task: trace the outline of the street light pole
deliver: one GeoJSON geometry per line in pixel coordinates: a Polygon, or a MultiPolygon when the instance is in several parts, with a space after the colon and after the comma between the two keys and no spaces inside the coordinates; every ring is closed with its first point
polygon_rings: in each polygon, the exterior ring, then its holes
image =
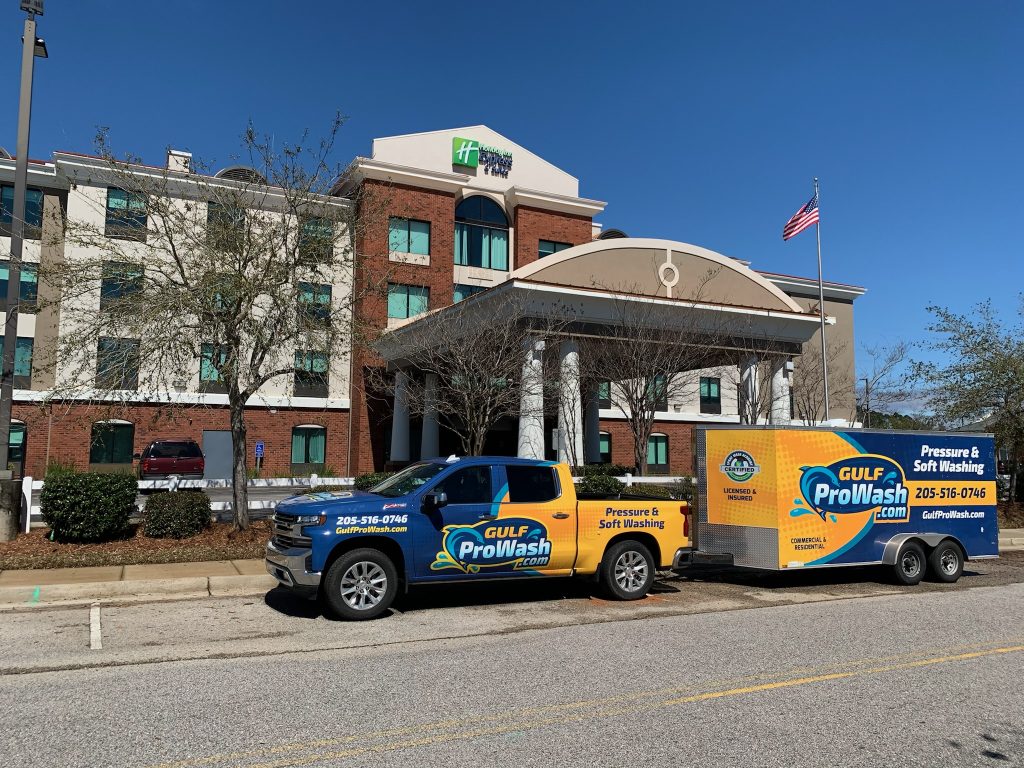
{"type": "Polygon", "coordinates": [[[42,0],[22,0],[20,7],[28,13],[24,25],[17,137],[11,247],[10,252],[2,362],[0,369],[0,478],[10,479],[11,473],[8,467],[15,356],[19,310],[21,273],[25,218],[29,142],[34,61],[36,54],[46,58],[45,44],[36,38],[36,14],[42,15],[42,0]]]}
{"type": "Polygon", "coordinates": [[[865,377],[861,379],[865,382],[865,428],[870,428],[871,411],[870,408],[870,383],[869,378],[865,377]]]}

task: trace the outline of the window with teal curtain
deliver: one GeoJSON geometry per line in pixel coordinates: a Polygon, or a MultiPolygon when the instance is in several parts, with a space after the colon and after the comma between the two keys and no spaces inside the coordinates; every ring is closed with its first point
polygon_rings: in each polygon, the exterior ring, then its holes
{"type": "Polygon", "coordinates": [[[9,431],[8,456],[9,463],[14,464],[21,464],[24,460],[24,454],[26,431],[25,424],[11,423],[9,431]]]}
{"type": "Polygon", "coordinates": [[[226,362],[228,353],[227,347],[217,347],[216,345],[204,343],[201,349],[200,382],[219,382],[223,380],[219,370],[226,362]],[[219,359],[215,359],[215,356],[219,350],[219,359]]]}
{"type": "Polygon", "coordinates": [[[668,411],[667,388],[667,377],[663,374],[658,374],[651,378],[648,382],[647,396],[654,411],[668,411]]]}
{"type": "Polygon", "coordinates": [[[388,283],[388,317],[394,319],[405,319],[427,312],[429,308],[429,287],[388,283]]]}
{"type": "Polygon", "coordinates": [[[328,284],[314,284],[306,282],[299,282],[299,300],[300,310],[308,321],[323,322],[328,320],[330,315],[332,292],[332,286],[328,284]]]}
{"type": "Polygon", "coordinates": [[[291,464],[325,464],[326,429],[321,427],[295,427],[292,431],[292,441],[291,464]]]}
{"type": "Polygon", "coordinates": [[[334,230],[332,222],[321,218],[313,217],[303,221],[300,227],[298,247],[300,256],[311,261],[324,261],[330,256],[334,243],[334,230]]]}
{"type": "Polygon", "coordinates": [[[597,387],[599,404],[599,408],[607,409],[612,407],[611,400],[611,381],[600,381],[597,387]]]}
{"type": "Polygon", "coordinates": [[[611,446],[612,440],[610,433],[605,432],[601,432],[599,436],[599,442],[600,462],[606,464],[610,464],[612,460],[611,458],[612,452],[611,446]]]}
{"type": "Polygon", "coordinates": [[[328,392],[329,374],[329,359],[327,353],[316,351],[300,350],[295,352],[295,396],[326,397],[328,392]]]}
{"type": "Polygon", "coordinates": [[[668,439],[667,435],[661,434],[652,434],[648,440],[647,461],[649,470],[654,471],[667,471],[668,465],[668,439]]]}
{"type": "Polygon", "coordinates": [[[16,343],[14,369],[14,386],[20,388],[28,388],[31,382],[33,349],[34,345],[34,339],[29,337],[18,337],[16,343]]]}
{"type": "Polygon", "coordinates": [[[476,195],[466,198],[457,206],[455,214],[455,264],[460,265],[508,271],[508,219],[499,204],[485,196],[476,195]]]}
{"type": "MultiPolygon", "coordinates": [[[[29,313],[34,312],[38,294],[38,263],[22,262],[19,282],[20,286],[19,311],[29,313]]],[[[0,261],[0,307],[5,308],[9,274],[9,261],[0,261]]]]}
{"type": "Polygon", "coordinates": [[[572,247],[572,244],[547,240],[538,240],[538,258],[542,258],[572,247]]]}
{"type": "Polygon", "coordinates": [[[399,253],[408,253],[420,255],[430,255],[430,222],[398,217],[389,217],[389,251],[399,253]]]}
{"type": "Polygon", "coordinates": [[[471,296],[486,290],[486,286],[477,286],[461,284],[455,284],[453,294],[453,303],[459,302],[471,296]]]}
{"type": "Polygon", "coordinates": [[[102,277],[100,299],[100,308],[104,309],[121,300],[128,298],[141,291],[143,287],[143,267],[134,264],[121,262],[107,261],[102,264],[102,277]]]}
{"type": "Polygon", "coordinates": [[[146,199],[144,195],[130,192],[116,188],[108,188],[107,195],[105,229],[105,234],[109,237],[144,240],[147,223],[147,210],[146,199]]]}
{"type": "Polygon", "coordinates": [[[720,379],[712,377],[700,377],[700,412],[710,414],[721,414],[721,402],[720,379]]]}
{"type": "Polygon", "coordinates": [[[90,464],[132,464],[134,433],[135,429],[133,424],[121,424],[105,422],[93,423],[91,436],[90,457],[90,464]]]}
{"type": "MultiPolygon", "coordinates": [[[[27,188],[25,199],[25,236],[36,240],[39,236],[39,230],[42,224],[43,200],[43,194],[41,190],[33,188],[27,188]]],[[[0,224],[7,230],[13,223],[14,197],[14,187],[5,185],[0,188],[0,224]]]]}

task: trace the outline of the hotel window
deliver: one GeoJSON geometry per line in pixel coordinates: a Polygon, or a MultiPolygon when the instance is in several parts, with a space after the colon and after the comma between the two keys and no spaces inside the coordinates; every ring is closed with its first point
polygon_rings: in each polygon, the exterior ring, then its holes
{"type": "Polygon", "coordinates": [[[334,231],[332,222],[321,218],[314,217],[303,220],[299,232],[298,250],[300,258],[310,262],[319,263],[330,260],[334,245],[334,231]]]}
{"type": "Polygon", "coordinates": [[[305,425],[292,428],[291,459],[291,465],[323,465],[325,461],[326,428],[315,425],[305,425]]]}
{"type": "MultiPolygon", "coordinates": [[[[43,193],[40,189],[28,188],[26,192],[25,202],[24,237],[28,239],[40,239],[41,233],[43,206],[43,193]]],[[[13,223],[14,197],[14,187],[5,185],[0,188],[0,234],[10,235],[13,223]]]]}
{"type": "Polygon", "coordinates": [[[663,374],[658,374],[649,380],[647,396],[651,405],[655,411],[668,411],[668,406],[667,394],[668,390],[667,384],[668,382],[667,376],[663,374]]]}
{"type": "Polygon", "coordinates": [[[133,448],[135,428],[133,424],[125,422],[97,422],[92,425],[89,464],[132,464],[133,448]]]}
{"type": "Polygon", "coordinates": [[[599,404],[599,408],[604,409],[612,408],[611,397],[611,381],[600,381],[597,386],[597,391],[599,404]]]}
{"type": "Polygon", "coordinates": [[[200,392],[226,392],[226,386],[220,371],[227,362],[228,352],[228,347],[205,343],[201,346],[200,369],[200,392]]]}
{"type": "Polygon", "coordinates": [[[145,241],[147,226],[147,206],[145,196],[139,193],[130,192],[116,188],[108,188],[107,193],[105,231],[106,236],[113,238],[145,241]]]}
{"type": "Polygon", "coordinates": [[[545,240],[539,240],[538,249],[538,258],[542,258],[566,249],[573,247],[572,244],[568,243],[545,240]]]}
{"type": "Polygon", "coordinates": [[[295,365],[294,392],[295,396],[318,397],[327,397],[329,381],[329,362],[328,355],[324,352],[301,350],[295,352],[295,365]]]}
{"type": "Polygon", "coordinates": [[[301,315],[308,323],[324,325],[329,319],[331,312],[332,286],[328,284],[315,284],[304,282],[299,282],[299,310],[301,315]]]}
{"type": "Polygon", "coordinates": [[[700,377],[700,413],[707,414],[721,414],[721,393],[720,389],[721,383],[719,378],[700,377]]]}
{"type": "Polygon", "coordinates": [[[237,207],[224,205],[214,202],[209,202],[207,210],[207,233],[208,243],[214,248],[221,251],[234,252],[241,251],[246,228],[245,210],[237,207]]]}
{"type": "Polygon", "coordinates": [[[140,340],[102,337],[98,340],[97,353],[96,387],[106,389],[133,390],[138,389],[138,378],[140,362],[140,340]]]}
{"type": "Polygon", "coordinates": [[[430,256],[430,222],[398,217],[389,217],[389,252],[404,253],[430,256]]]}
{"type": "Polygon", "coordinates": [[[651,434],[648,440],[647,461],[647,469],[650,474],[668,474],[669,469],[668,446],[668,436],[664,434],[656,434],[651,434]]]}
{"type": "Polygon", "coordinates": [[[427,312],[429,308],[429,287],[388,283],[388,319],[405,319],[427,312]]]}
{"type": "Polygon", "coordinates": [[[455,284],[453,294],[453,303],[457,303],[471,296],[486,290],[486,286],[477,286],[461,284],[455,284]]]}
{"type": "Polygon", "coordinates": [[[455,253],[454,260],[456,265],[508,271],[508,220],[500,206],[489,198],[482,196],[473,196],[465,199],[457,206],[455,214],[455,253]]]}
{"type": "MultiPolygon", "coordinates": [[[[35,312],[38,295],[38,264],[22,261],[20,276],[20,294],[19,311],[27,313],[35,312]]],[[[0,311],[6,307],[9,271],[9,261],[0,261],[0,311]]]]}
{"type": "Polygon", "coordinates": [[[23,389],[29,389],[31,385],[32,362],[34,339],[30,337],[18,337],[16,341],[13,387],[23,389]]]}
{"type": "Polygon", "coordinates": [[[610,433],[604,432],[600,432],[599,437],[599,444],[600,462],[603,464],[608,464],[612,463],[612,437],[610,433]]]}
{"type": "Polygon", "coordinates": [[[141,267],[129,263],[108,261],[103,263],[100,302],[100,309],[106,309],[118,302],[135,294],[142,290],[142,283],[143,271],[141,267]]]}

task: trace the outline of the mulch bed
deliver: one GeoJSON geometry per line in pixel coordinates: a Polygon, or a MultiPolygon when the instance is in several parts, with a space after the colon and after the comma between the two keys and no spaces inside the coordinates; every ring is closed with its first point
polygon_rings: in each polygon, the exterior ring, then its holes
{"type": "Polygon", "coordinates": [[[1001,502],[998,506],[998,521],[1000,529],[1009,528],[1024,528],[1024,504],[1018,503],[1001,502]]]}
{"type": "Polygon", "coordinates": [[[158,539],[144,537],[140,526],[134,527],[131,536],[118,541],[82,544],[60,543],[48,540],[49,529],[36,529],[9,542],[0,543],[0,570],[165,563],[263,558],[265,544],[271,536],[271,524],[269,520],[253,521],[245,532],[234,532],[229,523],[215,523],[206,531],[196,536],[184,539],[158,539]]]}

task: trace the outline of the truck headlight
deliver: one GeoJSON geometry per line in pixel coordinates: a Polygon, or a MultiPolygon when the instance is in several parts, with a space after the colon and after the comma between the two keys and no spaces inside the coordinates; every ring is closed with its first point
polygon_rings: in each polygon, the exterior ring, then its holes
{"type": "Polygon", "coordinates": [[[322,525],[326,520],[326,515],[320,514],[322,515],[298,515],[295,522],[302,525],[322,525]]]}

